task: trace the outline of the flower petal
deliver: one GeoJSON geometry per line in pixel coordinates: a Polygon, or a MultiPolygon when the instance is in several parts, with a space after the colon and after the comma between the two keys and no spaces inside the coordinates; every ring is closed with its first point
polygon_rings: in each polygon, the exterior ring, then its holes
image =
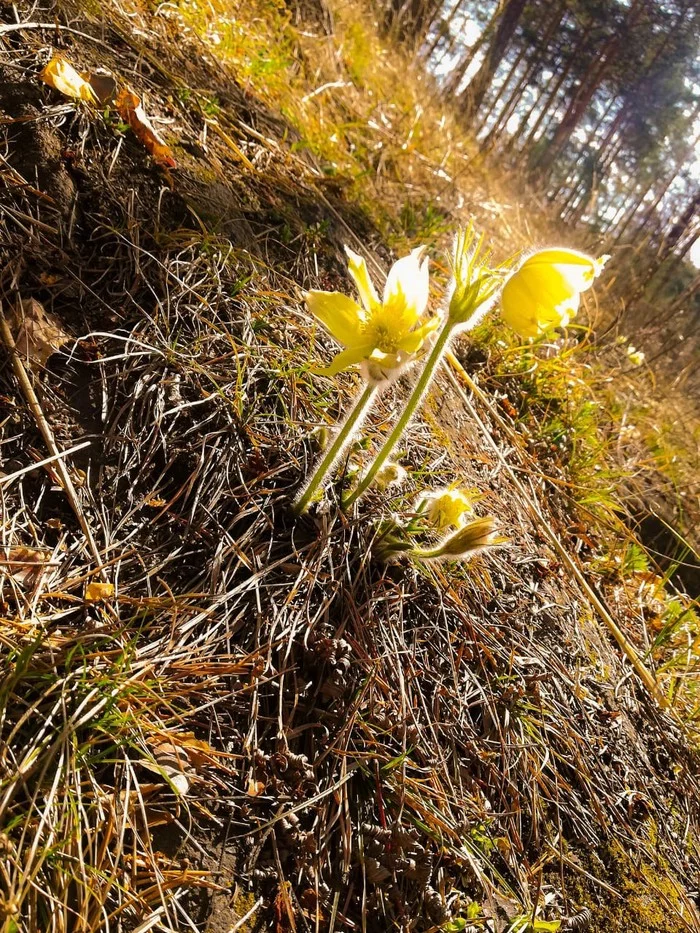
{"type": "Polygon", "coordinates": [[[335,376],[340,372],[350,368],[366,359],[371,355],[374,348],[370,345],[352,347],[342,351],[334,358],[328,367],[316,369],[317,374],[328,376],[335,376]]]}
{"type": "Polygon", "coordinates": [[[406,256],[394,263],[388,275],[384,291],[384,305],[391,308],[401,320],[403,329],[410,330],[424,312],[427,305],[429,292],[429,271],[425,247],[419,247],[406,256]]]}
{"type": "Polygon", "coordinates": [[[364,316],[361,308],[355,301],[339,292],[329,292],[313,290],[306,293],[306,302],[310,311],[327,329],[336,340],[347,347],[353,347],[363,342],[362,328],[364,323],[364,316]]]}
{"type": "Polygon", "coordinates": [[[363,258],[345,245],[345,249],[348,259],[349,272],[354,281],[359,293],[361,302],[364,309],[368,312],[380,304],[378,296],[369,275],[366,262],[363,258]]]}
{"type": "Polygon", "coordinates": [[[544,249],[527,258],[520,269],[524,270],[528,269],[542,272],[544,267],[548,267],[548,271],[559,276],[565,281],[572,292],[582,292],[591,287],[594,279],[602,269],[600,262],[585,254],[575,250],[561,249],[544,249]]]}
{"type": "Polygon", "coordinates": [[[567,326],[575,316],[578,311],[580,304],[580,295],[576,294],[574,297],[563,302],[557,306],[556,310],[561,316],[561,322],[558,326],[567,326]]]}
{"type": "Polygon", "coordinates": [[[441,323],[439,316],[434,316],[419,327],[415,329],[398,341],[398,346],[403,350],[409,353],[416,353],[423,345],[427,337],[437,329],[441,323]]]}

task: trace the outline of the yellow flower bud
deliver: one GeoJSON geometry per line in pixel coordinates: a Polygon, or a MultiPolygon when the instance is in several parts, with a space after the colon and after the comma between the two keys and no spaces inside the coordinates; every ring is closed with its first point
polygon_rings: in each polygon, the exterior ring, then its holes
{"type": "Polygon", "coordinates": [[[414,548],[411,552],[411,557],[427,560],[447,558],[460,559],[468,559],[483,551],[506,543],[507,539],[497,534],[495,519],[489,515],[471,521],[446,538],[434,547],[426,549],[414,548]]]}
{"type": "Polygon", "coordinates": [[[535,253],[526,259],[507,280],[503,288],[501,299],[502,315],[505,322],[524,338],[536,337],[556,327],[565,326],[577,313],[580,301],[580,294],[590,288],[609,257],[595,259],[579,251],[564,249],[546,249],[535,253]]]}
{"type": "Polygon", "coordinates": [[[407,476],[406,470],[398,463],[391,461],[387,461],[376,474],[374,481],[378,489],[385,492],[389,487],[401,485],[405,480],[407,476]]]}
{"type": "Polygon", "coordinates": [[[493,305],[501,279],[499,273],[492,271],[488,266],[490,254],[483,249],[483,236],[477,237],[473,227],[471,225],[457,232],[454,244],[452,260],[453,279],[451,285],[451,295],[447,313],[449,324],[463,328],[473,327],[493,305]]]}

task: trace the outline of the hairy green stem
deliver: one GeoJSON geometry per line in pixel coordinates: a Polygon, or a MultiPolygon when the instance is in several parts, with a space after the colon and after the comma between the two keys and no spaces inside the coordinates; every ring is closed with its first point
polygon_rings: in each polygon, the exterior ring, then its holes
{"type": "Polygon", "coordinates": [[[400,418],[366,473],[347,497],[343,499],[343,508],[350,507],[356,500],[362,496],[390,455],[406,429],[422,399],[432,379],[448,343],[454,327],[453,323],[448,319],[440,332],[423,370],[417,381],[400,418]]]}
{"type": "Polygon", "coordinates": [[[368,384],[360,396],[317,467],[309,481],[293,504],[292,511],[297,515],[302,514],[309,506],[317,490],[328,472],[338,459],[353,436],[356,429],[361,423],[377,390],[377,385],[368,384]]]}

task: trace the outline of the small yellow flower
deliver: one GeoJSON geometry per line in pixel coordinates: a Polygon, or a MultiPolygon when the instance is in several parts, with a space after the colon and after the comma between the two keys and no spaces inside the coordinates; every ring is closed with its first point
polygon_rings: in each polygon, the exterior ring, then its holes
{"type": "Polygon", "coordinates": [[[629,345],[626,349],[627,349],[627,354],[630,361],[633,365],[638,366],[642,365],[645,359],[645,355],[643,351],[637,350],[633,345],[629,345]]]}
{"type": "Polygon", "coordinates": [[[427,306],[429,283],[427,258],[423,247],[414,250],[407,256],[394,263],[388,275],[382,301],[378,296],[370,279],[365,260],[346,247],[350,272],[360,296],[360,304],[339,292],[308,291],[305,298],[310,311],[346,349],[337,355],[329,367],[323,370],[324,375],[333,375],[361,362],[368,381],[381,382],[392,378],[405,366],[413,361],[423,348],[426,338],[440,325],[437,316],[421,324],[420,320],[427,306]]]}
{"type": "Polygon", "coordinates": [[[429,494],[423,498],[419,506],[423,505],[426,516],[438,531],[443,531],[451,527],[460,528],[466,523],[466,515],[470,515],[473,511],[472,501],[461,491],[454,489],[444,489],[429,494]]]}
{"type": "Polygon", "coordinates": [[[503,288],[501,302],[503,320],[521,336],[525,338],[536,337],[556,327],[568,324],[578,311],[581,293],[590,288],[609,257],[595,259],[581,252],[567,249],[547,249],[535,253],[526,259],[507,280],[503,288]]]}
{"type": "Polygon", "coordinates": [[[405,469],[398,463],[391,461],[387,461],[377,473],[374,480],[375,484],[379,490],[384,491],[393,486],[399,486],[406,480],[407,474],[405,469]]]}

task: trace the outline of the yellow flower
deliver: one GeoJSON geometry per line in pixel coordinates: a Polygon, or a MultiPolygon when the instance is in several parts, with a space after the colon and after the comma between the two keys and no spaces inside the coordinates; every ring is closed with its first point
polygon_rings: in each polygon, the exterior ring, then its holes
{"type": "Polygon", "coordinates": [[[565,249],[546,249],[529,256],[508,279],[504,285],[501,300],[503,320],[522,337],[536,337],[556,327],[568,324],[578,311],[581,293],[591,287],[595,278],[600,274],[608,256],[596,259],[578,251],[565,249]]]}
{"type": "Polygon", "coordinates": [[[447,557],[467,559],[487,549],[506,543],[506,539],[498,534],[495,518],[488,516],[474,519],[474,520],[464,525],[452,535],[447,538],[431,551],[425,551],[422,556],[430,558],[442,558],[447,557]]]}
{"type": "Polygon", "coordinates": [[[453,527],[459,528],[463,526],[466,520],[465,516],[473,512],[472,502],[464,493],[455,489],[445,489],[431,493],[424,497],[421,504],[425,509],[425,513],[429,521],[440,531],[453,527]]]}
{"type": "Polygon", "coordinates": [[[405,469],[398,463],[391,461],[387,461],[380,469],[377,473],[374,481],[378,489],[385,492],[390,486],[399,486],[406,480],[407,474],[405,469]]]}
{"type": "Polygon", "coordinates": [[[378,296],[370,279],[365,260],[346,247],[350,272],[360,296],[360,304],[339,292],[309,291],[305,296],[310,311],[346,349],[339,353],[328,368],[323,370],[324,375],[332,375],[361,362],[368,381],[381,382],[391,378],[405,366],[413,361],[423,348],[426,339],[440,323],[437,317],[419,323],[427,305],[429,284],[427,258],[423,247],[414,250],[407,256],[394,263],[388,275],[382,301],[378,296]]]}
{"type": "Polygon", "coordinates": [[[636,366],[641,366],[645,359],[645,355],[643,351],[637,350],[634,346],[630,345],[626,348],[628,357],[631,363],[636,366]]]}

